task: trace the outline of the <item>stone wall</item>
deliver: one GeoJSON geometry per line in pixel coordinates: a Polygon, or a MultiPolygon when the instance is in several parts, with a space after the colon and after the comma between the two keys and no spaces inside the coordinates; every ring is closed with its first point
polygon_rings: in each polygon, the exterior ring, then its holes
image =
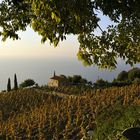
{"type": "Polygon", "coordinates": [[[58,87],[59,85],[59,81],[58,80],[50,79],[49,83],[48,81],[48,86],[53,87],[58,87]]]}

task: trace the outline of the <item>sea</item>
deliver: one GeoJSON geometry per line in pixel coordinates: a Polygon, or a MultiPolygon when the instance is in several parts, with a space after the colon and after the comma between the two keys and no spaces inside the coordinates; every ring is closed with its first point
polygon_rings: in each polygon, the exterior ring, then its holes
{"type": "MultiPolygon", "coordinates": [[[[59,58],[53,58],[49,59],[45,58],[29,59],[23,58],[25,59],[17,58],[6,58],[8,59],[2,58],[0,60],[0,90],[6,90],[7,86],[8,78],[12,79],[11,80],[11,85],[13,88],[14,80],[14,74],[18,75],[17,76],[18,84],[19,84],[25,80],[28,79],[32,79],[41,86],[42,85],[46,85],[50,77],[52,77],[55,70],[56,75],[60,75],[62,74],[67,76],[80,75],[84,78],[85,78],[89,81],[95,82],[97,79],[101,78],[105,80],[111,81],[123,70],[127,70],[131,69],[131,66],[130,65],[126,65],[123,61],[119,61],[116,69],[111,71],[112,70],[108,70],[98,69],[98,67],[93,65],[91,66],[86,67],[79,61],[72,58],[71,59],[59,58]]],[[[140,64],[138,64],[133,67],[140,67],[140,64]]]]}

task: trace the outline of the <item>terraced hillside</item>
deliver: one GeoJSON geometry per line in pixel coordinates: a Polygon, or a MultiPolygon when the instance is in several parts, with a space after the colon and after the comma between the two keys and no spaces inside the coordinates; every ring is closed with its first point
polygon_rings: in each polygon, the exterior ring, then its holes
{"type": "Polygon", "coordinates": [[[140,86],[136,85],[131,85],[133,86],[129,86],[118,88],[111,88],[99,90],[89,90],[85,92],[81,90],[81,94],[74,95],[76,94],[67,95],[66,93],[59,93],[45,89],[24,89],[16,91],[12,91],[7,93],[0,93],[0,139],[5,140],[56,140],[79,140],[82,138],[88,139],[89,132],[93,132],[93,139],[98,140],[105,140],[112,139],[110,140],[124,139],[122,136],[122,132],[127,128],[140,125],[140,86]]]}

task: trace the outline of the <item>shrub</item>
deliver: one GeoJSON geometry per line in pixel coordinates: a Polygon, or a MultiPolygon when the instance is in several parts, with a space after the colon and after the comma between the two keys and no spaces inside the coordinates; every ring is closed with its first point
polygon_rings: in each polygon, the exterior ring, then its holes
{"type": "Polygon", "coordinates": [[[128,79],[128,73],[125,71],[123,71],[119,73],[117,79],[119,81],[124,81],[128,79]]]}
{"type": "Polygon", "coordinates": [[[136,78],[140,78],[140,69],[138,68],[134,68],[129,71],[128,72],[128,79],[132,81],[136,78]]]}
{"type": "Polygon", "coordinates": [[[28,79],[26,80],[20,84],[20,87],[23,87],[21,88],[26,87],[33,86],[35,83],[35,81],[31,79],[28,79]]]}
{"type": "Polygon", "coordinates": [[[140,84],[140,78],[135,78],[133,82],[135,84],[140,84]]]}

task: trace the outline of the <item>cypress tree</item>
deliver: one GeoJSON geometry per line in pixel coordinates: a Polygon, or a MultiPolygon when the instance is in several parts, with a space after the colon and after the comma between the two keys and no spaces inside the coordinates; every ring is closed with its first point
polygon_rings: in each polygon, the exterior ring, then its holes
{"type": "Polygon", "coordinates": [[[14,78],[14,90],[17,90],[18,88],[18,86],[17,77],[15,73],[14,78]]]}
{"type": "Polygon", "coordinates": [[[9,77],[8,79],[7,90],[8,92],[11,91],[11,81],[9,77]]]}

